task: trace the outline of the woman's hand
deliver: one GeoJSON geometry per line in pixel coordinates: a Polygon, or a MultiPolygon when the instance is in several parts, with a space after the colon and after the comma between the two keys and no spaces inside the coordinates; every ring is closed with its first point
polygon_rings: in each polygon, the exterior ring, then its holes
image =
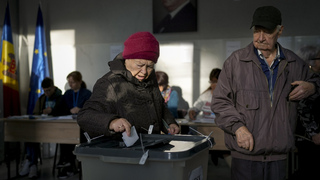
{"type": "Polygon", "coordinates": [[[180,128],[175,124],[170,124],[168,129],[168,133],[173,135],[174,134],[178,134],[180,132],[180,128]]]}
{"type": "Polygon", "coordinates": [[[196,118],[196,112],[194,110],[190,110],[188,114],[190,119],[193,120],[197,119],[196,118]]]}
{"type": "Polygon", "coordinates": [[[109,126],[109,130],[113,130],[115,132],[122,132],[126,131],[127,135],[130,136],[131,134],[131,125],[126,119],[122,118],[117,118],[119,119],[115,119],[110,122],[109,126]]]}

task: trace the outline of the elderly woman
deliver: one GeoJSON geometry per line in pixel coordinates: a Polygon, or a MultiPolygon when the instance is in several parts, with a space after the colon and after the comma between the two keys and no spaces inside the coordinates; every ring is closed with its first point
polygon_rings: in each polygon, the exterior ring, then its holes
{"type": "Polygon", "coordinates": [[[129,137],[131,126],[135,126],[138,133],[147,133],[150,125],[153,125],[153,133],[159,133],[161,132],[173,134],[179,133],[180,129],[173,116],[166,106],[163,98],[159,90],[155,73],[154,68],[159,56],[159,44],[155,37],[150,32],[137,32],[129,37],[124,43],[124,49],[123,53],[118,55],[114,60],[109,62],[110,71],[98,80],[94,86],[92,95],[80,111],[77,118],[78,123],[82,129],[88,133],[92,137],[101,135],[110,136],[125,131],[129,137]]]}

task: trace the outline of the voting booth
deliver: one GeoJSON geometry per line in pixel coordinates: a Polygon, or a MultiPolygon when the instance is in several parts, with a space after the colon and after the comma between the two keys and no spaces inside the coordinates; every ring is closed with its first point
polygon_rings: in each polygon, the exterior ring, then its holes
{"type": "Polygon", "coordinates": [[[74,152],[82,166],[82,176],[84,180],[97,179],[118,179],[161,180],[165,179],[184,180],[205,180],[207,177],[207,173],[209,148],[214,145],[214,138],[203,136],[180,135],[148,134],[142,134],[136,143],[129,147],[127,147],[123,142],[118,140],[105,138],[103,137],[90,142],[81,144],[76,146],[74,152]]]}

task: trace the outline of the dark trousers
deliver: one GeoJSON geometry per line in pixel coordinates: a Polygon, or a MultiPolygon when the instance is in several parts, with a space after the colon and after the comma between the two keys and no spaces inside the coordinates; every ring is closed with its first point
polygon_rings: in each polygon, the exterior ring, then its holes
{"type": "Polygon", "coordinates": [[[234,180],[285,180],[286,178],[286,167],[287,161],[285,160],[273,161],[269,162],[253,161],[245,160],[236,158],[232,158],[231,171],[231,179],[234,180]]]}
{"type": "Polygon", "coordinates": [[[320,165],[320,145],[316,145],[312,142],[306,141],[299,141],[295,143],[298,149],[298,170],[294,175],[292,179],[298,179],[296,180],[303,179],[314,179],[315,177],[319,177],[320,165]]]}
{"type": "Polygon", "coordinates": [[[26,157],[30,162],[30,166],[33,165],[37,165],[39,156],[40,156],[40,143],[34,143],[28,142],[26,143],[25,144],[26,151],[27,157],[26,157]]]}
{"type": "Polygon", "coordinates": [[[73,153],[73,151],[75,147],[75,145],[73,144],[60,144],[60,157],[59,161],[62,162],[70,162],[72,166],[74,165],[76,157],[73,153]]]}

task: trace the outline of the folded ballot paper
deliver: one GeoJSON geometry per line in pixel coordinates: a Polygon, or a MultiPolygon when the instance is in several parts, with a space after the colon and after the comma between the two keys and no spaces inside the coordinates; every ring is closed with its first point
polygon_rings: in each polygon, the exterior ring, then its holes
{"type": "Polygon", "coordinates": [[[133,145],[139,138],[139,136],[137,134],[136,130],[134,126],[132,126],[131,129],[131,136],[128,136],[125,130],[122,134],[122,138],[127,147],[129,147],[133,145]]]}

